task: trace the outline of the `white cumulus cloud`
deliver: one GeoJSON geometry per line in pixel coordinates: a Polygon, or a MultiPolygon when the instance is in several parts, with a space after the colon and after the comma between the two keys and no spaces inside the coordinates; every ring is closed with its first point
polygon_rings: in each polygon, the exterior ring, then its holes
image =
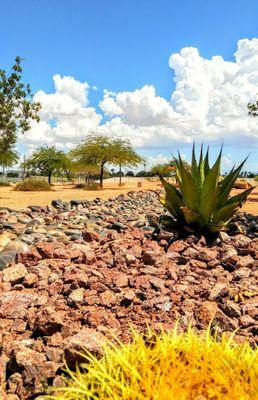
{"type": "Polygon", "coordinates": [[[208,60],[200,55],[198,49],[191,47],[184,48],[178,53],[172,54],[169,59],[169,67],[173,70],[175,87],[169,100],[158,96],[154,87],[150,85],[146,85],[133,91],[112,92],[106,89],[99,104],[102,113],[90,106],[88,98],[90,87],[87,82],[80,82],[71,77],[62,77],[58,75],[53,76],[55,92],[48,94],[41,90],[35,94],[35,99],[42,104],[40,124],[33,124],[31,132],[27,133],[21,140],[26,146],[31,147],[41,144],[55,144],[59,146],[68,148],[86,138],[89,133],[95,132],[130,138],[136,147],[168,149],[179,142],[191,144],[192,140],[210,142],[222,142],[232,145],[254,145],[258,140],[258,120],[248,116],[246,105],[258,98],[258,39],[243,39],[238,42],[234,61],[229,62],[217,55],[208,60]]]}

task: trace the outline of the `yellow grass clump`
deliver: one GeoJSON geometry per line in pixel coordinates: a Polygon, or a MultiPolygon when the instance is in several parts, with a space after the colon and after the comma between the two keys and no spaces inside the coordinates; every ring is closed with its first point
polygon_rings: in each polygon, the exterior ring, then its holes
{"type": "Polygon", "coordinates": [[[199,336],[190,329],[185,333],[164,333],[157,335],[150,332],[146,338],[134,332],[132,343],[124,344],[118,341],[114,344],[109,342],[104,348],[104,355],[99,359],[92,355],[85,353],[85,364],[77,367],[75,373],[68,369],[70,377],[67,382],[67,386],[63,388],[55,388],[53,394],[46,399],[65,400],[186,400],[254,400],[258,398],[258,369],[257,350],[253,349],[247,344],[237,344],[231,339],[225,337],[220,340],[213,339],[208,332],[205,336],[199,336]]]}

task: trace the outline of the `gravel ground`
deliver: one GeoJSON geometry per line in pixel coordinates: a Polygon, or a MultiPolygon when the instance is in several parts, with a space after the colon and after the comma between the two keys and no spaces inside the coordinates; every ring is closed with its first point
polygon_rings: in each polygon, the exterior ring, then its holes
{"type": "Polygon", "coordinates": [[[115,334],[125,341],[130,340],[130,325],[142,331],[147,325],[156,330],[163,329],[170,330],[177,321],[180,329],[186,329],[189,323],[198,331],[205,330],[212,319],[212,331],[229,335],[237,329],[235,340],[242,342],[247,340],[252,346],[257,342],[258,324],[257,320],[258,234],[258,218],[249,214],[239,213],[230,226],[230,234],[222,233],[209,245],[203,237],[176,238],[171,232],[162,231],[154,237],[152,223],[164,212],[154,192],[132,192],[109,200],[77,201],[66,203],[56,200],[48,207],[32,206],[22,211],[0,209],[0,380],[2,384],[2,398],[10,400],[31,399],[41,395],[49,384],[60,385],[64,356],[70,365],[81,359],[73,352],[84,347],[93,352],[101,353],[103,339],[115,334]]]}

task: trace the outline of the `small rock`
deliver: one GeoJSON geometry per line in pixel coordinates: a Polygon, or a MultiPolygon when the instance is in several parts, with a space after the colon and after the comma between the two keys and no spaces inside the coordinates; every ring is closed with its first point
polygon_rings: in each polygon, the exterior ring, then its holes
{"type": "Polygon", "coordinates": [[[86,328],[88,327],[83,327],[76,335],[68,337],[65,344],[65,351],[66,361],[73,366],[77,363],[81,362],[85,362],[85,358],[81,357],[79,353],[83,354],[86,351],[90,352],[91,354],[98,355],[102,354],[103,350],[103,346],[105,342],[104,336],[99,332],[94,329],[86,328]]]}
{"type": "Polygon", "coordinates": [[[6,282],[10,282],[12,285],[18,283],[22,282],[23,278],[28,274],[28,272],[26,268],[23,264],[19,263],[16,264],[16,265],[8,267],[3,272],[3,281],[6,282]]]}
{"type": "Polygon", "coordinates": [[[84,298],[84,288],[79,288],[75,290],[74,290],[69,294],[68,299],[68,303],[71,305],[77,305],[78,303],[82,303],[84,298]]]}
{"type": "Polygon", "coordinates": [[[236,304],[232,302],[228,301],[226,303],[221,306],[221,307],[224,312],[224,313],[230,317],[241,317],[241,311],[240,307],[236,304]]]}
{"type": "Polygon", "coordinates": [[[30,251],[30,249],[28,245],[24,242],[20,240],[15,240],[10,242],[5,246],[4,251],[14,251],[18,253],[26,253],[30,251]]]}

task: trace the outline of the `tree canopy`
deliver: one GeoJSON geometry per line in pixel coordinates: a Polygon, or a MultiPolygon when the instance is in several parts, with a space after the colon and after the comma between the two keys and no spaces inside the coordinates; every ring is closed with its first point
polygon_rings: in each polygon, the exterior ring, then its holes
{"type": "Polygon", "coordinates": [[[172,164],[171,166],[171,163],[160,163],[155,165],[150,169],[150,173],[155,176],[156,175],[160,175],[164,177],[168,177],[173,175],[174,168],[172,164]]]}
{"type": "Polygon", "coordinates": [[[77,162],[87,165],[97,165],[99,168],[100,182],[100,186],[102,189],[103,185],[104,168],[106,164],[119,165],[121,169],[121,165],[135,166],[140,162],[141,158],[135,153],[130,144],[130,142],[119,139],[115,139],[105,136],[96,135],[92,135],[87,138],[84,142],[79,145],[73,150],[71,152],[71,157],[77,162]]]}
{"type": "Polygon", "coordinates": [[[40,104],[33,101],[30,86],[22,82],[22,75],[21,58],[16,56],[15,62],[8,74],[4,69],[0,69],[0,141],[3,148],[7,150],[13,145],[14,145],[17,139],[17,133],[19,130],[24,133],[30,129],[31,120],[39,121],[38,113],[40,108],[40,104]]]}
{"type": "Polygon", "coordinates": [[[248,103],[247,107],[248,111],[248,115],[252,116],[253,117],[257,117],[258,115],[258,101],[254,102],[256,103],[248,103]]]}
{"type": "Polygon", "coordinates": [[[71,167],[71,161],[67,155],[67,154],[60,150],[59,150],[54,146],[48,147],[43,145],[33,152],[32,156],[25,161],[24,165],[25,169],[31,172],[38,173],[48,176],[48,182],[51,183],[51,178],[54,173],[62,171],[67,172],[71,167]]]}
{"type": "Polygon", "coordinates": [[[121,169],[123,167],[135,167],[141,163],[143,163],[145,160],[140,156],[136,153],[131,144],[128,140],[126,140],[118,139],[114,141],[114,144],[116,148],[115,155],[116,153],[116,158],[114,162],[112,163],[119,166],[119,171],[120,185],[121,183],[121,179],[123,175],[121,169]]]}
{"type": "Polygon", "coordinates": [[[7,167],[11,167],[17,163],[19,159],[19,155],[17,151],[11,146],[7,149],[5,149],[5,146],[0,141],[0,165],[1,165],[3,169],[3,173],[5,173],[5,168],[7,167]]]}

